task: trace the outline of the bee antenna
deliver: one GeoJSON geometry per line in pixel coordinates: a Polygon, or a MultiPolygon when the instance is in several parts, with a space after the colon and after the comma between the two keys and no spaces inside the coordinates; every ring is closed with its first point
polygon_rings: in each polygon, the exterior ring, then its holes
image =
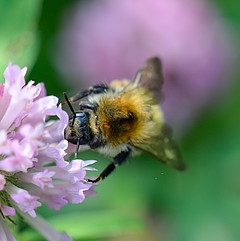
{"type": "Polygon", "coordinates": [[[63,94],[67,104],[68,104],[69,107],[73,114],[73,119],[71,125],[72,127],[74,125],[75,117],[76,119],[76,114],[67,96],[66,92],[63,93],[63,94]]]}

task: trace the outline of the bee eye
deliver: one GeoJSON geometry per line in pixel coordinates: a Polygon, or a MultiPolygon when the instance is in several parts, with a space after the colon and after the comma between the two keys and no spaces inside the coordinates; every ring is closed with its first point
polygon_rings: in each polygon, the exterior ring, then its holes
{"type": "Polygon", "coordinates": [[[91,131],[89,127],[89,114],[84,112],[80,112],[76,113],[76,119],[77,119],[81,122],[78,122],[79,134],[80,143],[82,144],[86,144],[92,139],[92,135],[91,131]]]}

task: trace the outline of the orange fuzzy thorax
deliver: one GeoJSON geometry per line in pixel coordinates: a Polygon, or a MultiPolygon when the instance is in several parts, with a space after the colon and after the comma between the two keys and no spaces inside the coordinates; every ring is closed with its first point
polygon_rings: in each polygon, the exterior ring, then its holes
{"type": "Polygon", "coordinates": [[[139,87],[128,85],[125,90],[118,93],[103,96],[99,101],[99,109],[97,114],[99,118],[98,122],[100,130],[112,146],[115,147],[120,144],[133,144],[139,142],[148,137],[149,132],[155,127],[150,126],[154,124],[151,120],[153,117],[152,109],[153,103],[153,97],[145,88],[138,86],[139,87]]]}

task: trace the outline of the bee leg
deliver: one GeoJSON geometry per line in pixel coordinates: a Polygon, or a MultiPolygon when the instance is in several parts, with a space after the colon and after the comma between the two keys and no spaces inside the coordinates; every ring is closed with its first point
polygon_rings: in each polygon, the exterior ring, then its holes
{"type": "Polygon", "coordinates": [[[75,159],[77,159],[79,147],[80,147],[80,139],[78,139],[76,150],[74,154],[75,159]]]}
{"type": "Polygon", "coordinates": [[[96,110],[96,106],[92,104],[88,103],[80,103],[79,105],[79,109],[82,110],[87,109],[96,110]]]}
{"type": "Polygon", "coordinates": [[[88,178],[87,182],[90,182],[95,183],[99,181],[104,179],[105,178],[110,174],[111,174],[116,167],[117,166],[121,165],[127,158],[131,152],[131,151],[129,148],[128,150],[120,152],[116,157],[115,155],[113,162],[110,163],[100,174],[95,180],[89,180],[88,178]]]}
{"type": "Polygon", "coordinates": [[[108,87],[104,85],[96,85],[91,87],[87,90],[81,91],[76,94],[70,98],[70,102],[75,102],[83,98],[88,96],[89,95],[93,94],[97,94],[105,92],[109,90],[109,87],[108,87]]]}

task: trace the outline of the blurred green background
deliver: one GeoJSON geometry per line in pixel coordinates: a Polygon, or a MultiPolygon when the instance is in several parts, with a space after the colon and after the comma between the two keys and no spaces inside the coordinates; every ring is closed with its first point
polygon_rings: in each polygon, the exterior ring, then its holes
{"type": "MultiPolygon", "coordinates": [[[[75,240],[87,241],[96,240],[132,240],[175,241],[235,241],[240,240],[240,110],[240,71],[233,76],[234,88],[212,108],[206,109],[192,128],[186,134],[181,137],[180,145],[188,166],[185,172],[179,173],[164,166],[146,154],[132,158],[109,177],[96,188],[97,196],[88,198],[81,204],[63,207],[58,213],[45,207],[38,209],[38,213],[47,219],[56,229],[66,231],[75,240]]],[[[28,66],[27,80],[33,79],[37,82],[44,82],[49,95],[55,95],[62,99],[62,91],[70,91],[67,81],[55,70],[51,55],[55,50],[56,35],[61,27],[62,14],[67,7],[75,1],[60,0],[56,1],[28,0],[14,1],[0,0],[0,69],[2,73],[9,60],[22,67],[28,66]]],[[[240,4],[238,0],[225,1],[221,0],[215,1],[224,19],[235,32],[237,41],[240,33],[240,4]]],[[[18,225],[15,229],[17,239],[27,241],[45,240],[37,232],[24,225],[18,225]]],[[[94,159],[98,160],[95,166],[101,171],[111,160],[92,151],[87,151],[78,156],[84,159],[94,159]]]]}

